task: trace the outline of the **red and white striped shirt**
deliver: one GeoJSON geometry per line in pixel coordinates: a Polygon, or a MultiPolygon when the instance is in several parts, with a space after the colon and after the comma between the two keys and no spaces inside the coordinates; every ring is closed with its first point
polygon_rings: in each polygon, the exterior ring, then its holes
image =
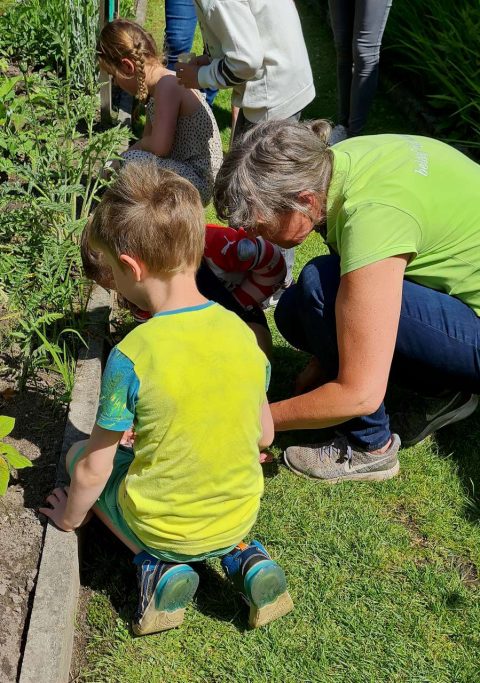
{"type": "Polygon", "coordinates": [[[204,258],[209,267],[244,308],[258,306],[281,287],[286,275],[286,267],[284,258],[278,246],[260,237],[252,237],[242,228],[238,229],[212,224],[206,224],[206,240],[204,258]]]}

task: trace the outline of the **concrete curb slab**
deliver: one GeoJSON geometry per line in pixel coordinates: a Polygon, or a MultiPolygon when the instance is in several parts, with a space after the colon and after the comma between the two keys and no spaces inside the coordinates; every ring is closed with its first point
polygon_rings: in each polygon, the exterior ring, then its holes
{"type": "MultiPolygon", "coordinates": [[[[48,522],[46,529],[21,671],[19,683],[64,683],[68,682],[73,645],[75,614],[79,590],[78,536],[73,533],[63,533],[48,522]]],[[[65,467],[65,455],[74,442],[88,437],[94,424],[100,389],[104,340],[110,305],[109,293],[97,286],[93,291],[87,308],[89,321],[87,333],[88,347],[81,350],[77,364],[74,388],[68,414],[62,447],[62,453],[57,473],[57,485],[66,485],[69,480],[65,467]]]]}

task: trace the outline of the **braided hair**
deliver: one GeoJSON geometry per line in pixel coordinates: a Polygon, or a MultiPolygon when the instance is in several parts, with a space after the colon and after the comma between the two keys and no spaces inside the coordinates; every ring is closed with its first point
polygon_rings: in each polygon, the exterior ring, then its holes
{"type": "Polygon", "coordinates": [[[101,31],[97,44],[97,53],[100,66],[113,75],[120,75],[125,77],[122,67],[122,59],[129,58],[134,64],[138,85],[137,96],[139,100],[144,101],[148,98],[145,66],[150,63],[159,63],[163,62],[163,56],[159,55],[155,41],[152,35],[135,22],[123,19],[117,19],[106,24],[101,31]]]}

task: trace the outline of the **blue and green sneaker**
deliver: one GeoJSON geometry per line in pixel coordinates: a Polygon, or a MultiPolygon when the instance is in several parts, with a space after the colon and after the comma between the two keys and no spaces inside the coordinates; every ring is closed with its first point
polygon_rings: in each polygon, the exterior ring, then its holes
{"type": "Polygon", "coordinates": [[[221,565],[226,575],[250,606],[249,623],[251,628],[260,627],[290,612],[294,607],[293,602],[287,590],[286,579],[283,569],[274,561],[273,561],[264,547],[259,541],[253,540],[250,544],[240,543],[229,553],[222,558],[221,565]]]}
{"type": "Polygon", "coordinates": [[[135,635],[145,635],[174,628],[180,626],[184,619],[185,609],[197,590],[199,579],[198,575],[188,564],[176,564],[163,562],[144,551],[135,556],[134,562],[137,567],[137,577],[139,593],[139,603],[133,621],[132,627],[135,635]]]}

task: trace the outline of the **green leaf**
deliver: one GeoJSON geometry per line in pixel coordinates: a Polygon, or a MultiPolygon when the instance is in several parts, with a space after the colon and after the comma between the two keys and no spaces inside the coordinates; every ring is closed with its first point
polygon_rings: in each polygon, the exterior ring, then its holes
{"type": "Polygon", "coordinates": [[[14,427],[15,423],[15,418],[8,416],[0,416],[0,439],[10,434],[14,427]]]}
{"type": "Polygon", "coordinates": [[[10,466],[16,469],[21,469],[32,466],[32,462],[18,451],[16,448],[8,444],[0,443],[0,453],[5,456],[10,466]]]}
{"type": "Polygon", "coordinates": [[[9,468],[7,463],[0,455],[0,496],[3,496],[6,492],[8,485],[10,474],[9,468]]]}
{"type": "Polygon", "coordinates": [[[0,84],[0,98],[4,99],[3,98],[12,91],[16,84],[21,78],[18,76],[12,78],[4,78],[0,84]]]}

